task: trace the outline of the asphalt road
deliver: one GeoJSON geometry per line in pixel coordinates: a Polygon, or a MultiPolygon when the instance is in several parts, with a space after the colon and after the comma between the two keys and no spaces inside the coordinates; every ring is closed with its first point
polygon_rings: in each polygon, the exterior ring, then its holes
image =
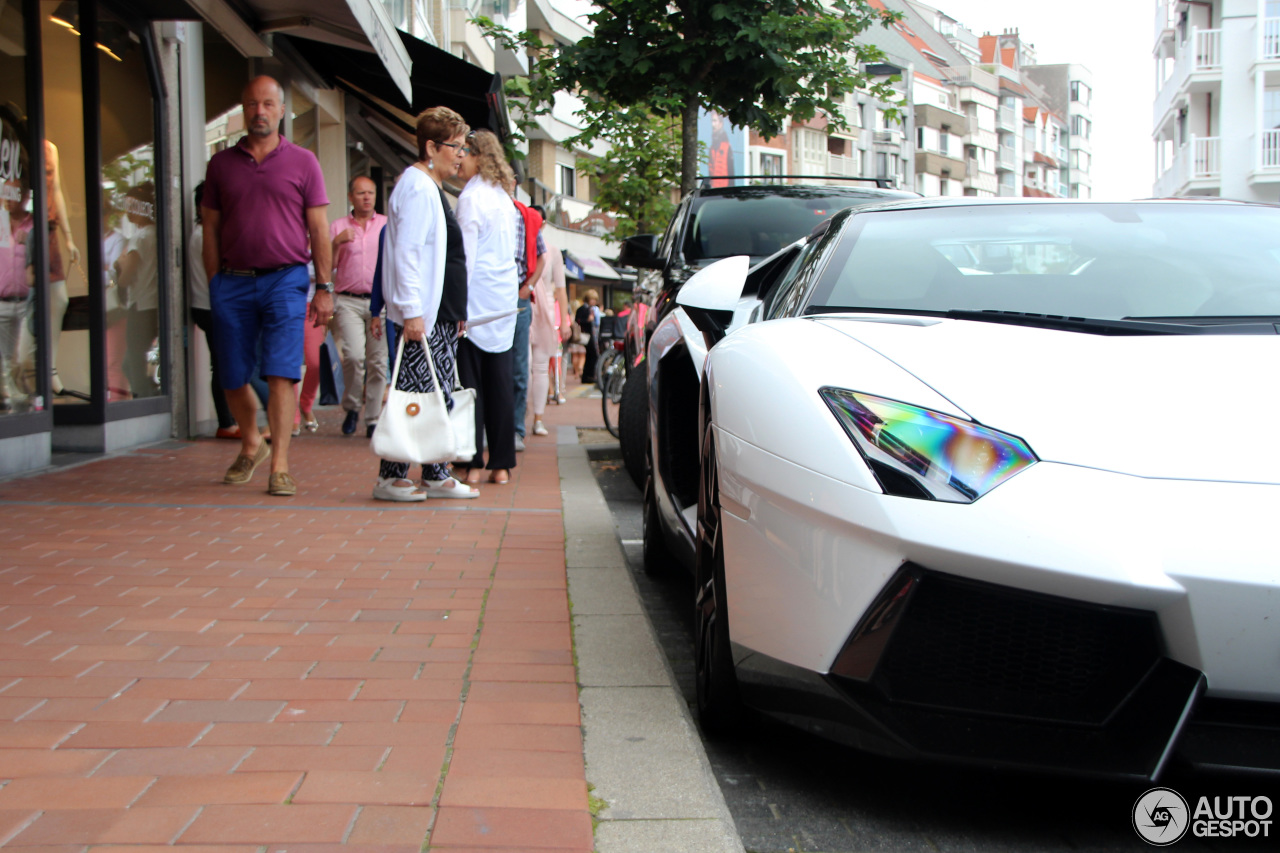
{"type": "MultiPolygon", "coordinates": [[[[763,719],[735,739],[703,740],[711,763],[746,850],[756,853],[860,853],[864,851],[982,851],[1121,851],[1153,849],[1135,833],[1130,816],[1136,800],[1149,786],[966,770],[890,761],[867,755],[763,719]]],[[[641,495],[624,470],[616,442],[589,446],[593,468],[611,511],[632,575],[686,701],[694,704],[692,580],[685,574],[653,580],[641,568],[641,495]]],[[[1280,805],[1280,781],[1256,776],[1210,776],[1175,767],[1160,781],[1194,803],[1201,796],[1267,796],[1280,805]]],[[[1187,834],[1171,850],[1280,850],[1280,812],[1273,817],[1270,838],[1203,839],[1187,834]]]]}

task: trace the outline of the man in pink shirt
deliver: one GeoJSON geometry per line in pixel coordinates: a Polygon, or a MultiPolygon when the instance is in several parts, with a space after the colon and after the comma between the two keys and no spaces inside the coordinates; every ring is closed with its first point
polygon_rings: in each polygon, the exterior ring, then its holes
{"type": "Polygon", "coordinates": [[[346,414],[342,427],[344,435],[354,434],[359,413],[363,407],[367,435],[371,435],[380,415],[387,380],[388,356],[386,337],[370,334],[370,298],[377,259],[380,233],[387,220],[385,216],[375,212],[376,186],[369,177],[357,176],[351,180],[349,189],[350,213],[331,223],[330,232],[335,268],[334,276],[336,300],[334,329],[343,369],[344,393],[342,404],[346,414]]]}

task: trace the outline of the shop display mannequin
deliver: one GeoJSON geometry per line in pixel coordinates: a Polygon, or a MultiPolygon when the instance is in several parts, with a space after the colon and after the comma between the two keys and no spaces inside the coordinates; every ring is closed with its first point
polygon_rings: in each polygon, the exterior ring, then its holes
{"type": "MultiPolygon", "coordinates": [[[[79,263],[80,254],[72,236],[61,179],[58,148],[46,138],[45,144],[47,205],[48,210],[47,219],[49,234],[49,297],[51,340],[49,350],[52,373],[52,391],[56,394],[62,393],[63,387],[57,371],[57,351],[63,320],[68,304],[66,285],[66,266],[59,247],[58,234],[62,234],[66,243],[66,251],[70,264],[79,263]]],[[[32,328],[34,322],[24,323],[19,350],[19,367],[22,374],[22,383],[29,394],[35,392],[35,354],[37,340],[32,328]]]]}

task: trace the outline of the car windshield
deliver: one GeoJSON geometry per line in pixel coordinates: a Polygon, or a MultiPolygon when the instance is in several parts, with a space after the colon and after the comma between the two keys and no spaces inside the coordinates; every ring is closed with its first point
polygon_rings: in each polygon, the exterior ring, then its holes
{"type": "Polygon", "coordinates": [[[972,206],[884,211],[854,218],[808,302],[816,308],[880,308],[904,311],[990,310],[1104,319],[1280,316],[1280,208],[1219,203],[1141,202],[1118,204],[1048,204],[972,206]]]}
{"type": "Polygon", "coordinates": [[[683,248],[686,263],[697,264],[708,260],[746,254],[757,260],[773,254],[785,246],[809,234],[813,228],[835,213],[850,206],[903,198],[905,193],[879,193],[851,191],[833,192],[829,189],[810,189],[790,187],[784,191],[745,191],[733,194],[703,196],[694,202],[683,248]]]}

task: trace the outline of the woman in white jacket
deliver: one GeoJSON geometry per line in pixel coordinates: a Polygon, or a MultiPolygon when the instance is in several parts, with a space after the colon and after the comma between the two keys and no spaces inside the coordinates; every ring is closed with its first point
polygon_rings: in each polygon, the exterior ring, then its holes
{"type": "Polygon", "coordinates": [[[513,349],[517,304],[521,278],[516,265],[516,219],[519,215],[508,192],[515,184],[514,174],[505,159],[497,136],[488,130],[475,130],[467,139],[472,153],[463,161],[459,174],[466,184],[459,197],[456,215],[462,230],[468,277],[468,320],[497,315],[499,319],[469,328],[458,349],[458,365],[463,385],[477,390],[476,409],[477,453],[469,465],[467,483],[478,483],[486,461],[482,437],[487,433],[491,483],[507,484],[515,461],[513,349]]]}
{"type": "MultiPolygon", "coordinates": [[[[432,357],[448,404],[452,409],[451,383],[444,379],[454,374],[453,355],[457,332],[457,322],[436,322],[443,289],[447,243],[446,221],[440,189],[443,181],[456,173],[465,156],[468,127],[458,113],[442,106],[425,110],[417,120],[416,130],[419,159],[404,171],[388,199],[382,286],[388,320],[405,341],[396,388],[420,393],[435,390],[426,357],[432,357]]],[[[473,497],[477,492],[450,477],[445,465],[424,465],[423,489],[407,479],[409,464],[383,459],[372,495],[377,499],[393,501],[422,501],[430,495],[444,497],[473,497]]]]}

